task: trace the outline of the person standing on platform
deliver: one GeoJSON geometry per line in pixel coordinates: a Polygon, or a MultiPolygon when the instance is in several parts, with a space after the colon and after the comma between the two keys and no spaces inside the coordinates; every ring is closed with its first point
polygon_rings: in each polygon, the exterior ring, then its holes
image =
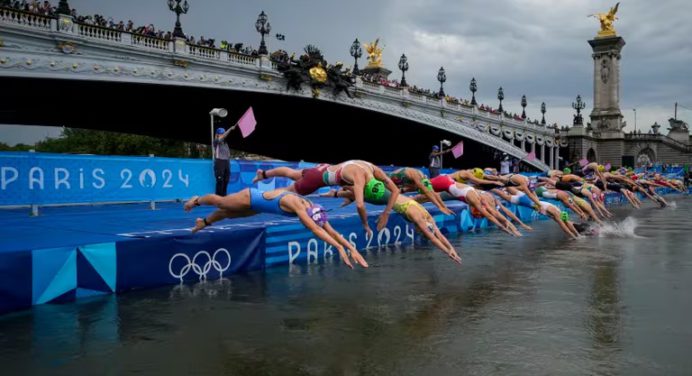
{"type": "Polygon", "coordinates": [[[429,156],[430,161],[429,166],[430,178],[433,178],[439,176],[442,163],[443,154],[447,153],[451,151],[451,149],[444,150],[440,150],[439,146],[435,145],[432,147],[432,151],[429,156]]]}
{"type": "Polygon", "coordinates": [[[231,155],[229,146],[226,140],[231,131],[235,129],[238,125],[235,125],[227,130],[223,128],[217,128],[215,138],[213,142],[214,171],[216,182],[215,194],[219,196],[226,196],[227,192],[227,187],[230,177],[230,159],[231,155]]]}
{"type": "Polygon", "coordinates": [[[512,164],[508,155],[505,154],[503,159],[500,164],[501,168],[500,170],[500,174],[505,175],[510,173],[510,169],[512,164]]]}

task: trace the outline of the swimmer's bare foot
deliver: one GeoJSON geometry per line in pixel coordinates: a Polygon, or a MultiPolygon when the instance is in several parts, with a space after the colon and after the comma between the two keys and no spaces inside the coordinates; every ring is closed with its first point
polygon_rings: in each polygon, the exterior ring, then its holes
{"type": "Polygon", "coordinates": [[[195,226],[191,230],[193,234],[201,230],[207,226],[203,218],[197,218],[195,222],[195,226]]]}
{"type": "Polygon", "coordinates": [[[200,205],[198,201],[199,200],[199,196],[194,196],[188,200],[184,205],[184,210],[187,212],[191,211],[195,206],[199,206],[200,205]]]}
{"type": "Polygon", "coordinates": [[[266,174],[264,170],[260,169],[258,169],[256,173],[255,179],[254,177],[252,181],[253,184],[265,179],[266,179],[266,174]]]}

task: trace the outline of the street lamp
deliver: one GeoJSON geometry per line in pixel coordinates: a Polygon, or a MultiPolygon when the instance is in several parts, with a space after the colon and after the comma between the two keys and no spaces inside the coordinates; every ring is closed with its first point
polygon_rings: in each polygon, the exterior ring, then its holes
{"type": "Polygon", "coordinates": [[[211,145],[212,155],[212,159],[216,158],[215,157],[213,148],[214,136],[214,117],[224,118],[228,115],[228,111],[226,109],[222,108],[213,108],[209,113],[210,117],[211,133],[211,138],[212,142],[211,145]]]}
{"type": "Polygon", "coordinates": [[[182,0],[168,0],[168,5],[170,10],[176,13],[176,22],[173,34],[174,38],[175,37],[185,38],[185,34],[183,32],[180,21],[180,14],[187,14],[189,9],[189,5],[187,0],[181,5],[182,0]]]}
{"type": "MultiPolygon", "coordinates": [[[[444,139],[440,141],[440,151],[444,150],[444,146],[449,147],[451,146],[451,141],[444,139]]],[[[444,154],[443,154],[441,155],[440,156],[440,169],[442,169],[443,168],[443,164],[444,154]]]]}
{"type": "Polygon", "coordinates": [[[472,106],[476,106],[477,104],[475,97],[475,93],[477,90],[477,84],[475,78],[475,77],[471,80],[469,88],[472,93],[472,99],[471,104],[472,106]]]}
{"type": "Polygon", "coordinates": [[[353,75],[357,75],[360,73],[358,67],[357,61],[362,55],[362,50],[361,45],[358,39],[356,38],[350,48],[350,55],[355,58],[355,62],[353,70],[353,75]]]}
{"type": "Polygon", "coordinates": [[[576,110],[577,114],[574,118],[573,125],[578,126],[584,125],[583,124],[582,115],[581,117],[580,111],[584,109],[586,105],[585,102],[582,102],[582,98],[579,94],[576,98],[576,102],[572,102],[572,108],[576,110]]]}
{"type": "Polygon", "coordinates": [[[261,41],[260,46],[258,52],[259,55],[268,55],[268,51],[265,42],[264,35],[271,33],[271,26],[268,21],[268,17],[263,10],[258,17],[255,25],[257,32],[261,34],[261,41]]]}
{"type": "Polygon", "coordinates": [[[637,117],[636,108],[633,108],[635,124],[634,130],[636,134],[637,128],[637,117]]]}
{"type": "Polygon", "coordinates": [[[521,101],[522,111],[522,116],[521,114],[522,119],[526,119],[525,109],[527,105],[527,100],[525,95],[522,95],[521,101]]]}
{"type": "Polygon", "coordinates": [[[443,88],[443,83],[446,82],[446,75],[445,71],[443,67],[441,67],[438,72],[437,77],[437,79],[440,83],[441,84],[439,94],[440,97],[444,97],[445,95],[443,88]]]}
{"type": "Polygon", "coordinates": [[[399,86],[406,87],[407,85],[405,78],[405,72],[409,69],[409,65],[407,61],[407,58],[405,54],[402,54],[398,64],[399,69],[402,71],[402,78],[399,86]]]}
{"type": "Polygon", "coordinates": [[[546,105],[544,101],[541,105],[542,120],[541,123],[544,127],[546,124],[545,116],[546,110],[546,105]]]}
{"type": "Polygon", "coordinates": [[[71,15],[71,11],[68,3],[67,0],[60,0],[60,1],[56,10],[57,15],[58,14],[71,15]]]}
{"type": "Polygon", "coordinates": [[[499,107],[498,109],[501,114],[503,111],[502,102],[504,98],[504,94],[503,89],[501,86],[498,90],[497,98],[499,99],[499,107]]]}

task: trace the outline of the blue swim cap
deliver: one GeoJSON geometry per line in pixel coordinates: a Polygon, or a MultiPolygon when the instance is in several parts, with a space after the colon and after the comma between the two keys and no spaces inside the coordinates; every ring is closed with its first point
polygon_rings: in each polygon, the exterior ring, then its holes
{"type": "Polygon", "coordinates": [[[440,146],[435,145],[432,147],[433,151],[437,151],[440,150],[439,147],[440,146]]]}
{"type": "Polygon", "coordinates": [[[225,129],[223,128],[217,128],[216,133],[218,135],[224,134],[225,133],[225,129]]]}

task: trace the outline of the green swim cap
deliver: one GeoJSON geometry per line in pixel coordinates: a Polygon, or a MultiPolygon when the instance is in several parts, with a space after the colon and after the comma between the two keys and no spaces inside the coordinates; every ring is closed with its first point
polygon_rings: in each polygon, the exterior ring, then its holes
{"type": "Polygon", "coordinates": [[[364,198],[368,201],[376,201],[380,199],[384,196],[385,192],[385,185],[380,181],[374,178],[372,178],[366,185],[364,189],[364,198]]]}
{"type": "Polygon", "coordinates": [[[541,196],[542,196],[545,191],[547,191],[548,190],[544,187],[542,186],[535,188],[535,194],[540,197],[541,196]]]}
{"type": "Polygon", "coordinates": [[[569,221],[569,213],[565,211],[562,211],[560,217],[563,222],[565,222],[569,221]]]}
{"type": "Polygon", "coordinates": [[[563,172],[566,174],[571,174],[572,170],[568,167],[567,167],[563,169],[563,172]]]}
{"type": "MultiPolygon", "coordinates": [[[[426,178],[425,177],[422,181],[422,183],[428,191],[433,191],[433,189],[432,184],[430,180],[426,178]]],[[[419,193],[424,194],[425,192],[420,189],[418,191],[419,193]]]]}

